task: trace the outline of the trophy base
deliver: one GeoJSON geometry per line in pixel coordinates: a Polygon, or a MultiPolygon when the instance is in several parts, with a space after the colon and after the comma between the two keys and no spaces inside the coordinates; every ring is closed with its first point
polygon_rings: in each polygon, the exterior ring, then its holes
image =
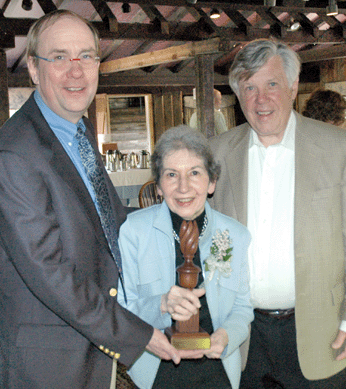
{"type": "Polygon", "coordinates": [[[210,349],[210,335],[200,327],[199,332],[191,333],[185,333],[177,332],[174,327],[170,327],[165,329],[165,334],[168,338],[170,342],[176,349],[181,350],[210,349]]]}

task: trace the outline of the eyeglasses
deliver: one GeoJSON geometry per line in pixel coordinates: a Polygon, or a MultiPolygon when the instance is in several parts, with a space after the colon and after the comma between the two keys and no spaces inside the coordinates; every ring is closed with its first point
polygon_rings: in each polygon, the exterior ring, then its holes
{"type": "Polygon", "coordinates": [[[48,62],[53,64],[54,68],[61,70],[68,69],[73,61],[78,61],[79,64],[84,68],[90,68],[94,66],[99,62],[100,58],[100,57],[97,56],[92,54],[84,54],[79,58],[69,58],[64,55],[58,54],[60,55],[56,55],[51,58],[46,58],[36,55],[34,57],[48,62]]]}

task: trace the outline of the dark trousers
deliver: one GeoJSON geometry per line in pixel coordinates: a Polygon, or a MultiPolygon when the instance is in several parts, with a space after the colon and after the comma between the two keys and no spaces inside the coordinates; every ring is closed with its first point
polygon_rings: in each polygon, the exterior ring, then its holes
{"type": "Polygon", "coordinates": [[[311,381],[304,378],[299,366],[296,341],[295,320],[294,315],[289,318],[278,319],[255,312],[255,319],[251,325],[251,333],[249,353],[246,367],[242,375],[240,389],[346,389],[346,369],[335,375],[327,379],[311,381]]]}

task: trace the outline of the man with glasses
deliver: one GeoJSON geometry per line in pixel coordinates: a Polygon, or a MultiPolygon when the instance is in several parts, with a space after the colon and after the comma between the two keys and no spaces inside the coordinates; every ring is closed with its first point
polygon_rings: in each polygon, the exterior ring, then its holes
{"type": "Polygon", "coordinates": [[[118,279],[121,275],[121,260],[117,243],[117,231],[126,217],[126,213],[102,165],[90,122],[83,116],[95,96],[98,84],[99,52],[98,36],[92,25],[70,11],[57,11],[36,21],[28,34],[27,57],[28,70],[37,89],[25,104],[0,130],[0,379],[0,387],[6,389],[103,389],[113,385],[117,359],[129,367],[146,349],[165,359],[173,359],[177,364],[184,355],[173,348],[161,332],[153,328],[122,307],[117,302],[118,279]]]}

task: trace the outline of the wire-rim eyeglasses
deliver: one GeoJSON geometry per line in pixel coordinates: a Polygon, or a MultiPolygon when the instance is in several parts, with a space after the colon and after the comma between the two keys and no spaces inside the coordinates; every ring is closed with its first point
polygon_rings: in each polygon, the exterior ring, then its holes
{"type": "Polygon", "coordinates": [[[78,61],[79,64],[84,68],[92,67],[94,66],[99,62],[100,58],[101,57],[93,55],[87,54],[89,55],[83,55],[79,58],[69,58],[65,56],[61,55],[56,56],[53,58],[47,58],[36,55],[34,55],[34,57],[48,62],[53,64],[53,66],[59,69],[63,69],[68,68],[73,61],[78,61]]]}

